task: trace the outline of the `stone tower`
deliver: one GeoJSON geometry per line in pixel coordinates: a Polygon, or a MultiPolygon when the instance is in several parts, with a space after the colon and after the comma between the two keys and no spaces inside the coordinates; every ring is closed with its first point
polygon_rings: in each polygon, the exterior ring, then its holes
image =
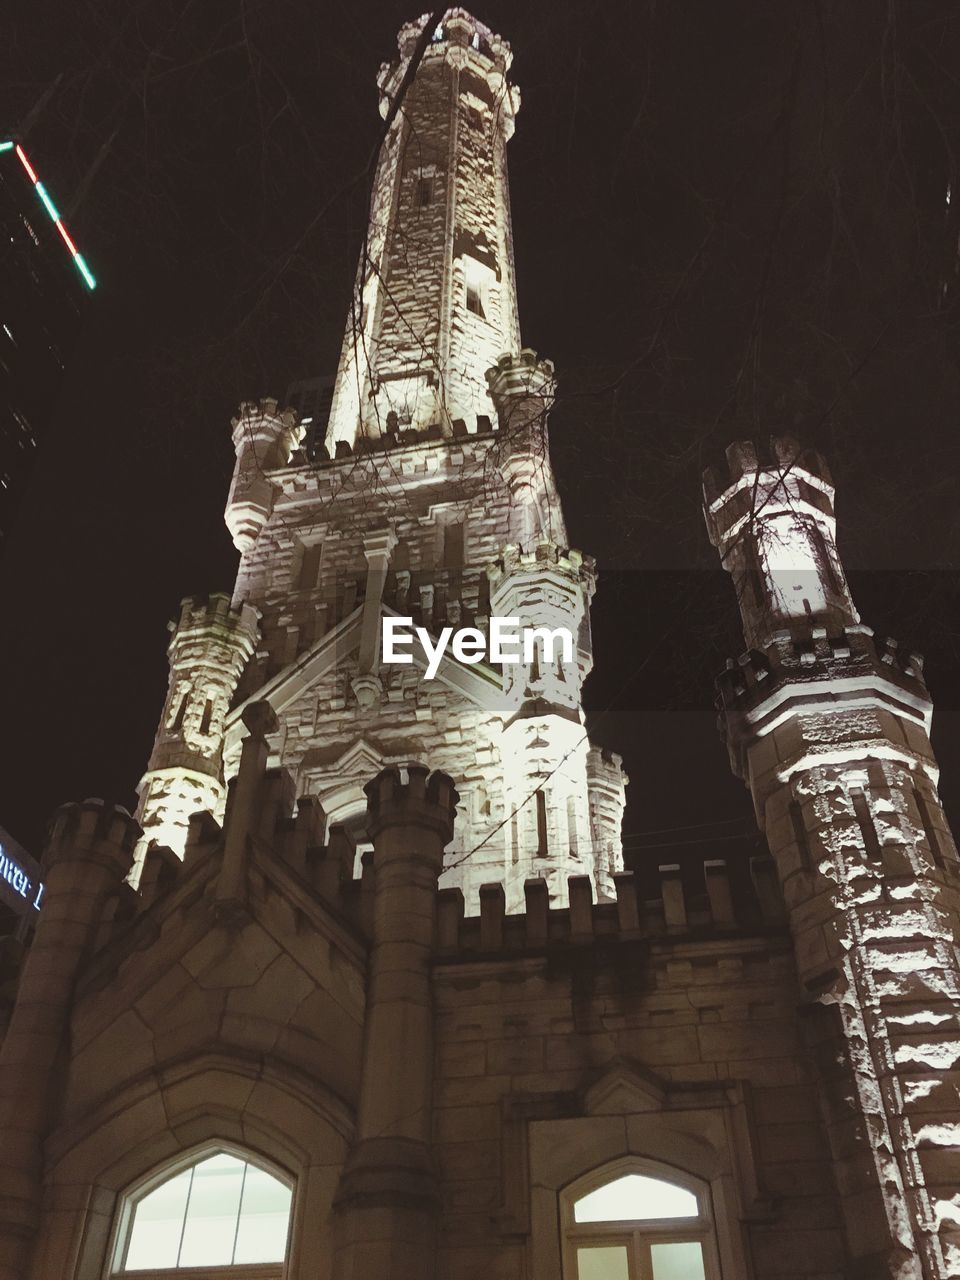
{"type": "Polygon", "coordinates": [[[501,882],[511,911],[521,909],[526,878],[546,878],[554,901],[565,901],[567,876],[588,875],[598,897],[608,896],[622,863],[620,837],[624,782],[618,758],[591,748],[584,731],[580,688],[593,663],[588,615],[596,578],[590,558],[569,547],[546,440],[555,384],[553,366],[520,345],[506,163],[520,93],[509,82],[510,46],[460,8],[451,10],[434,32],[420,19],[401,28],[398,60],[382,68],[378,79],[385,130],[324,447],[308,461],[296,415],[268,399],[242,405],[232,427],[237,460],[225,515],[241,560],[232,602],[187,603],[171,647],[171,691],[141,794],[142,840],[133,879],[153,837],[182,853],[189,813],[202,807],[222,816],[227,786],[238,767],[244,705],[257,699],[271,704],[279,724],[269,738],[272,765],[288,771],[298,796],[318,798],[331,825],[343,828],[360,855],[368,845],[363,784],[383,767],[421,760],[453,777],[462,801],[441,885],[463,889],[468,912],[477,910],[480,884],[501,882]],[[468,626],[487,634],[490,616],[517,618],[525,627],[566,627],[578,640],[570,662],[538,646],[529,664],[464,663],[447,653],[434,679],[427,679],[415,645],[413,667],[381,662],[382,618],[393,613],[433,633],[468,626]]]}
{"type": "Polygon", "coordinates": [[[730,446],[728,476],[706,473],[704,491],[708,532],[736,586],[749,650],[720,680],[724,724],[733,769],[748,785],[782,885],[820,1080],[822,1102],[854,1275],[940,1280],[960,1275],[960,969],[956,947],[960,864],[937,794],[938,771],[928,736],[932,710],[919,659],[860,624],[835,548],[834,487],[822,457],[781,437],[763,462],[748,442],[730,446]]]}

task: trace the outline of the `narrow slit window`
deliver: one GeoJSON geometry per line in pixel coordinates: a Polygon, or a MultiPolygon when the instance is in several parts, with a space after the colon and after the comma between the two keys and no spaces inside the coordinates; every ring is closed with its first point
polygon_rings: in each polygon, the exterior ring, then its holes
{"type": "Polygon", "coordinates": [[[210,731],[212,717],[213,705],[212,700],[208,699],[205,702],[202,714],[200,726],[200,732],[207,735],[210,731]]]}
{"type": "Polygon", "coordinates": [[[537,844],[537,856],[544,858],[548,856],[548,836],[546,798],[544,792],[541,788],[535,793],[536,809],[537,844]]]}
{"type": "Polygon", "coordinates": [[[801,865],[806,870],[811,869],[812,862],[808,836],[801,808],[797,801],[791,801],[789,807],[789,814],[792,826],[795,842],[797,846],[801,865]]]}
{"type": "Polygon", "coordinates": [[[433,180],[430,178],[421,178],[417,180],[415,201],[416,200],[416,208],[425,208],[429,206],[433,203],[433,180]]]}
{"type": "Polygon", "coordinates": [[[303,545],[297,583],[298,590],[312,590],[318,587],[322,554],[322,543],[318,542],[303,545]]]}
{"type": "Polygon", "coordinates": [[[866,796],[861,788],[851,790],[851,794],[855,815],[860,828],[866,854],[871,861],[880,861],[882,857],[882,849],[880,845],[866,796]]]}
{"type": "Polygon", "coordinates": [[[940,867],[944,865],[943,851],[938,833],[932,821],[932,816],[926,798],[921,790],[915,787],[914,794],[925,836],[936,866],[940,867]]]}
{"type": "Polygon", "coordinates": [[[181,697],[174,716],[170,724],[171,731],[178,732],[182,731],[189,698],[189,693],[184,693],[181,697]]]}
{"type": "Polygon", "coordinates": [[[444,526],[443,535],[443,567],[447,569],[458,569],[464,566],[464,529],[462,523],[449,523],[444,526]]]}
{"type": "Polygon", "coordinates": [[[578,857],[578,843],[576,802],[573,796],[568,796],[567,802],[568,849],[571,857],[578,857]]]}
{"type": "Polygon", "coordinates": [[[466,300],[467,310],[480,318],[485,318],[485,312],[483,304],[482,291],[479,282],[468,280],[466,286],[466,300]]]}

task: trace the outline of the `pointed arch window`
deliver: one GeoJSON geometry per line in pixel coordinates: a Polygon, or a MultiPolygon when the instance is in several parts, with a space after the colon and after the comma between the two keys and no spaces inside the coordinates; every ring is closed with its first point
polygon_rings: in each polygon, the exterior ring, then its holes
{"type": "Polygon", "coordinates": [[[641,1160],[621,1161],[584,1177],[560,1194],[564,1241],[564,1280],[718,1280],[719,1270],[708,1186],[674,1169],[641,1160]]]}
{"type": "Polygon", "coordinates": [[[154,1177],[127,1198],[122,1207],[111,1276],[137,1276],[144,1280],[176,1277],[180,1280],[206,1280],[211,1275],[250,1280],[281,1280],[290,1230],[292,1187],[288,1180],[240,1153],[220,1148],[209,1150],[154,1177]]]}

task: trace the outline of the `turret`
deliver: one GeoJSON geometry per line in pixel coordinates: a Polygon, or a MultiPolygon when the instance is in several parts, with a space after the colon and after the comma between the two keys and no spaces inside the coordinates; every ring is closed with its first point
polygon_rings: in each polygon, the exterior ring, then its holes
{"type": "Polygon", "coordinates": [[[919,659],[860,625],[835,551],[832,483],[823,460],[786,439],[773,440],[771,461],[760,465],[750,443],[730,447],[730,476],[705,475],[705,513],[711,538],[734,577],[750,652],[728,665],[719,682],[722,721],[735,771],[747,782],[774,860],[793,933],[801,995],[811,1008],[808,1021],[821,1074],[819,1090],[831,1143],[853,1275],[943,1280],[956,1275],[960,1146],[957,1141],[960,980],[957,946],[960,864],[936,791],[938,771],[929,738],[931,706],[919,659]],[[823,1005],[833,1009],[835,1018],[817,1016],[823,1005]]]}
{"type": "Polygon", "coordinates": [[[273,509],[274,488],[267,471],[286,465],[305,432],[292,408],[279,411],[276,399],[265,398],[259,401],[242,403],[237,416],[232,419],[232,438],[237,457],[225,511],[225,521],[237,548],[243,553],[251,549],[273,509]]]}
{"type": "Polygon", "coordinates": [[[748,646],[761,649],[778,631],[805,637],[814,625],[834,630],[859,622],[844,576],[835,542],[834,487],[824,459],[813,450],[802,450],[793,437],[773,437],[768,460],[760,460],[751,442],[736,442],[727,449],[729,476],[724,479],[710,469],[704,475],[705,513],[709,535],[735,585],[748,646]]]}
{"type": "Polygon", "coordinates": [[[532,349],[524,349],[517,355],[504,355],[486,373],[489,392],[496,409],[499,429],[498,468],[510,492],[512,533],[517,545],[529,551],[535,542],[545,538],[565,542],[565,530],[558,497],[552,484],[546,479],[544,463],[548,455],[547,421],[556,396],[556,377],[552,362],[539,359],[532,349]]]}
{"type": "MultiPolygon", "coordinates": [[[[593,561],[574,550],[564,550],[550,542],[541,542],[528,552],[509,545],[498,562],[489,567],[491,615],[518,620],[521,631],[539,629],[531,660],[503,664],[504,728],[499,744],[504,770],[506,812],[510,814],[505,880],[508,910],[522,909],[524,879],[537,875],[548,881],[553,899],[563,901],[569,874],[594,875],[595,866],[586,785],[587,742],[580,705],[582,681],[593,663],[584,621],[595,584],[593,561]],[[570,656],[564,655],[562,635],[565,631],[572,639],[570,656]]],[[[607,886],[607,876],[597,883],[598,890],[607,886]]]]}
{"type": "Polygon", "coordinates": [[[591,746],[588,751],[586,761],[591,833],[593,846],[594,876],[598,894],[608,898],[613,896],[615,889],[614,877],[623,870],[622,841],[622,825],[626,801],[625,788],[629,780],[622,767],[622,758],[619,754],[591,746]]]}
{"type": "Polygon", "coordinates": [[[248,604],[234,610],[227,595],[215,594],[206,602],[189,596],[182,601],[180,617],[168,647],[170,674],[166,700],[147,770],[139,786],[138,818],[144,830],[138,848],[132,877],[136,884],[148,844],[155,840],[182,857],[190,815],[201,810],[221,817],[224,794],[222,755],[225,721],[240,677],[257,644],[259,612],[248,604]]]}

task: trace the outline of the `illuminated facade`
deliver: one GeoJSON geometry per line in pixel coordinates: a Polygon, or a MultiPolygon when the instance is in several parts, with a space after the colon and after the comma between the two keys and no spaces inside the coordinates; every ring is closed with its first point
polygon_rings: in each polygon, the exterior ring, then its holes
{"type": "Polygon", "coordinates": [[[238,457],[226,517],[242,556],[235,595],[185,602],[170,644],[170,693],[141,793],[142,820],[93,800],[58,811],[44,856],[45,896],[30,952],[0,994],[16,992],[0,1049],[0,1280],[170,1279],[290,1280],[946,1280],[960,1276],[958,857],[939,805],[921,664],[859,623],[836,549],[832,481],[821,457],[781,438],[763,460],[745,443],[730,447],[727,474],[704,477],[706,525],[736,588],[749,649],[718,682],[732,766],[750,788],[771,855],[657,868],[655,893],[619,863],[621,767],[583,742],[579,685],[589,669],[590,562],[566,545],[544,441],[553,370],[528,351],[492,358],[486,344],[516,337],[501,147],[517,105],[506,44],[458,8],[432,33],[422,19],[400,31],[400,63],[380,73],[388,101],[413,56],[424,57],[381,163],[368,246],[331,410],[326,457],[307,465],[297,415],[268,400],[243,406],[233,425],[238,457]],[[431,627],[504,615],[578,631],[576,670],[448,665],[436,680],[378,663],[379,621],[389,609],[431,627]],[[426,355],[413,361],[395,305],[409,262],[422,264],[426,355]],[[393,262],[407,209],[432,210],[433,232],[393,262]],[[460,190],[481,159],[489,165],[480,224],[460,190]],[[408,166],[404,129],[421,143],[408,166]]]}
{"type": "MultiPolygon", "coordinates": [[[[622,865],[620,830],[624,799],[619,760],[592,747],[584,731],[580,686],[593,665],[588,614],[595,578],[591,559],[569,547],[547,446],[547,421],[554,394],[554,368],[520,345],[506,166],[520,93],[508,82],[509,46],[469,16],[451,10],[441,39],[429,40],[403,105],[386,134],[375,179],[369,224],[323,440],[313,419],[324,411],[321,380],[293,388],[302,415],[271,400],[243,404],[232,426],[237,458],[225,519],[242,557],[232,601],[187,602],[170,646],[171,680],[155,748],[141,787],[142,856],[153,838],[182,854],[190,814],[202,808],[222,818],[228,782],[238,769],[243,705],[265,699],[278,713],[270,763],[287,771],[298,796],[318,799],[331,826],[344,827],[361,852],[365,846],[363,784],[382,767],[422,759],[454,777],[462,803],[441,886],[462,888],[469,913],[477,913],[482,883],[503,883],[510,912],[522,909],[524,880],[545,877],[554,901],[565,901],[567,876],[585,873],[606,898],[622,865]],[[578,640],[576,659],[565,663],[540,651],[528,665],[498,668],[445,657],[434,680],[422,669],[381,663],[381,619],[405,615],[429,631],[470,626],[487,633],[490,616],[516,617],[526,626],[566,627],[578,640]]],[[[421,23],[410,23],[399,34],[400,59],[380,71],[381,110],[386,116],[420,39],[421,23]]]]}
{"type": "Polygon", "coordinates": [[[0,265],[0,547],[9,531],[20,499],[31,474],[36,451],[47,430],[61,388],[65,365],[77,340],[87,296],[97,284],[65,226],[59,212],[22,146],[10,140],[0,142],[0,236],[4,247],[0,265]]]}

